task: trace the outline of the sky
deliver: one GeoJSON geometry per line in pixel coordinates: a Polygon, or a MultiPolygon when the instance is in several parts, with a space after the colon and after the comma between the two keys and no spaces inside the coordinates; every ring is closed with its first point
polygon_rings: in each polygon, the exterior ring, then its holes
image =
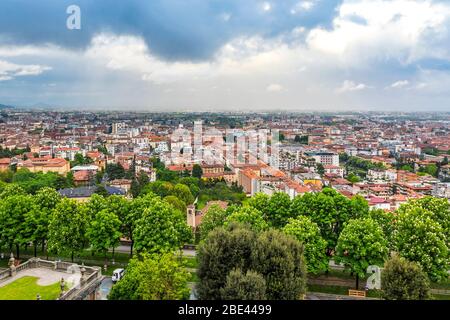
{"type": "Polygon", "coordinates": [[[348,111],[450,111],[450,0],[178,0],[0,0],[0,103],[18,106],[48,106],[64,108],[143,111],[348,111]],[[73,4],[80,8],[80,29],[67,29],[67,8],[73,4]]]}

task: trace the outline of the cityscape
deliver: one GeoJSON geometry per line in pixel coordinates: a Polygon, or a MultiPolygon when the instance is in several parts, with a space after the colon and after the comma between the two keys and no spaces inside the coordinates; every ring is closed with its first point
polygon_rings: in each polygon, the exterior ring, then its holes
{"type": "Polygon", "coordinates": [[[450,300],[450,91],[448,87],[449,49],[443,45],[450,29],[450,6],[445,2],[430,0],[279,1],[258,1],[200,4],[192,19],[183,14],[193,8],[175,1],[145,3],[135,0],[109,7],[106,2],[70,1],[19,4],[5,0],[3,12],[16,8],[9,18],[0,13],[0,300],[82,300],[94,304],[96,300],[183,301],[173,306],[178,316],[269,316],[276,311],[276,301],[341,300],[347,302],[385,300],[450,300]],[[44,21],[37,32],[32,21],[20,25],[11,21],[25,21],[32,10],[44,21]],[[207,304],[211,300],[224,302],[220,311],[207,304]],[[392,42],[392,34],[398,34],[398,43],[392,42]],[[206,25],[217,30],[212,36],[206,25]],[[238,304],[225,301],[254,301],[238,304]]]}

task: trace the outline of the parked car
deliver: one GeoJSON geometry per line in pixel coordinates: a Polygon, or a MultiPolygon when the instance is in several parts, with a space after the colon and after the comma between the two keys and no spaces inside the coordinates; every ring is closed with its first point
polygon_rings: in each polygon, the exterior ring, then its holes
{"type": "Polygon", "coordinates": [[[124,274],[125,274],[125,270],[123,269],[115,269],[113,272],[112,278],[112,282],[115,283],[116,283],[123,278],[124,274]]]}

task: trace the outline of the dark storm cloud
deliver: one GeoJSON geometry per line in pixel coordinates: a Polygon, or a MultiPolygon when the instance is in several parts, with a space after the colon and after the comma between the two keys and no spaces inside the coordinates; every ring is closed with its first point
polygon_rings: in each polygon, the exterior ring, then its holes
{"type": "Polygon", "coordinates": [[[272,8],[268,11],[263,10],[264,1],[248,0],[119,0],[0,0],[0,43],[19,44],[43,44],[50,43],[73,49],[84,49],[96,33],[108,31],[118,34],[129,34],[143,37],[155,55],[168,60],[207,60],[225,43],[238,36],[257,35],[267,38],[276,36],[300,26],[308,28],[318,26],[328,27],[341,0],[311,0],[315,5],[309,10],[295,10],[295,15],[291,10],[302,1],[296,0],[268,1],[272,8]],[[66,26],[66,8],[73,3],[81,8],[82,18],[82,30],[68,30],[66,26]]]}

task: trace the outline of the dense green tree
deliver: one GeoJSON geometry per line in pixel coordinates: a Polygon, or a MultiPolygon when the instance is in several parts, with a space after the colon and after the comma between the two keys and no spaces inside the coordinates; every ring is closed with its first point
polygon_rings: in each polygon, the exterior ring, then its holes
{"type": "Polygon", "coordinates": [[[339,237],[336,249],[336,253],[335,262],[342,263],[356,275],[356,290],[359,286],[359,277],[364,277],[370,265],[383,265],[388,254],[387,241],[380,226],[373,219],[368,218],[364,219],[358,219],[350,220],[345,226],[339,237]]]}
{"type": "Polygon", "coordinates": [[[108,164],[105,171],[109,180],[122,179],[124,179],[126,174],[125,170],[121,164],[119,163],[115,164],[108,164]]]}
{"type": "Polygon", "coordinates": [[[0,195],[0,199],[4,199],[11,196],[16,195],[25,195],[26,193],[24,189],[18,185],[16,184],[7,184],[0,195]]]}
{"type": "Polygon", "coordinates": [[[259,211],[264,214],[265,220],[267,217],[267,213],[269,205],[270,197],[267,195],[263,193],[256,193],[255,195],[250,198],[249,197],[248,204],[249,206],[253,207],[259,211]]]}
{"type": "Polygon", "coordinates": [[[263,232],[258,235],[253,231],[241,225],[233,224],[226,229],[220,227],[213,230],[199,247],[198,252],[199,265],[198,270],[199,282],[197,290],[200,299],[217,300],[222,298],[222,290],[227,286],[227,276],[235,269],[241,269],[243,274],[249,271],[253,271],[262,275],[266,283],[266,298],[271,299],[300,299],[305,292],[306,284],[306,267],[304,262],[302,245],[296,240],[276,230],[271,230],[263,232]]]}
{"type": "Polygon", "coordinates": [[[108,205],[106,198],[99,194],[92,194],[88,201],[84,203],[80,206],[81,209],[85,211],[86,216],[88,220],[88,222],[94,218],[97,213],[105,209],[107,209],[108,205]]]}
{"type": "Polygon", "coordinates": [[[193,203],[195,199],[194,198],[188,186],[187,186],[183,184],[176,184],[173,189],[172,194],[174,195],[181,200],[187,205],[189,205],[193,203]]]}
{"type": "Polygon", "coordinates": [[[251,264],[250,257],[256,237],[255,233],[246,228],[233,225],[227,230],[223,228],[217,228],[211,231],[203,242],[198,247],[197,253],[199,264],[197,273],[200,281],[197,287],[197,294],[200,299],[211,300],[221,300],[221,289],[225,286],[227,279],[226,279],[231,270],[238,268],[244,271],[250,270],[251,264]]]}
{"type": "Polygon", "coordinates": [[[338,206],[339,206],[341,202],[343,206],[349,206],[349,215],[351,219],[355,219],[368,218],[369,216],[369,210],[370,210],[368,202],[365,198],[360,195],[356,195],[348,202],[346,198],[344,197],[339,197],[335,198],[336,202],[338,206]]]}
{"type": "Polygon", "coordinates": [[[139,251],[143,251],[151,253],[169,252],[180,248],[192,239],[192,233],[190,228],[186,223],[185,215],[179,211],[174,209],[171,205],[163,201],[158,197],[153,200],[148,207],[143,210],[142,217],[136,222],[136,226],[133,232],[133,238],[135,242],[135,248],[139,251]]]}
{"type": "Polygon", "coordinates": [[[124,277],[118,283],[114,285],[108,297],[109,300],[187,300],[191,294],[188,285],[189,274],[183,265],[178,261],[173,253],[168,253],[161,255],[143,255],[141,259],[135,258],[130,260],[124,277]]]}
{"type": "Polygon", "coordinates": [[[164,201],[170,204],[176,209],[180,211],[181,213],[185,213],[187,211],[187,207],[184,201],[181,200],[177,197],[172,195],[170,196],[166,196],[164,199],[164,201]]]}
{"type": "Polygon", "coordinates": [[[357,175],[355,173],[351,172],[346,178],[347,180],[353,184],[357,183],[361,181],[361,178],[357,175]]]}
{"type": "Polygon", "coordinates": [[[237,300],[241,301],[250,300],[266,300],[266,285],[265,280],[263,276],[255,272],[249,270],[245,274],[239,269],[233,269],[227,276],[225,286],[221,290],[221,300],[237,300]]]}
{"type": "Polygon", "coordinates": [[[0,180],[7,183],[11,183],[14,175],[14,173],[9,167],[8,169],[0,171],[0,180]]]}
{"type": "Polygon", "coordinates": [[[115,213],[110,211],[107,209],[103,209],[95,214],[93,218],[90,222],[86,229],[86,236],[94,252],[102,253],[106,256],[107,253],[110,248],[114,248],[118,245],[121,234],[120,230],[121,222],[115,213]]]}
{"type": "Polygon", "coordinates": [[[317,173],[322,176],[324,175],[325,171],[323,164],[319,163],[317,163],[317,173]]]}
{"type": "Polygon", "coordinates": [[[67,178],[54,172],[50,172],[44,173],[40,172],[34,173],[25,168],[20,168],[13,174],[12,182],[20,186],[27,193],[31,194],[35,194],[39,190],[43,188],[48,187],[58,189],[63,188],[70,187],[70,184],[67,178]]]}
{"type": "Polygon", "coordinates": [[[142,189],[137,180],[138,179],[133,178],[131,182],[130,191],[131,194],[133,198],[135,198],[139,196],[141,194],[142,190],[142,189]]]}
{"type": "Polygon", "coordinates": [[[183,184],[188,186],[191,192],[191,193],[194,197],[195,198],[199,195],[201,183],[201,181],[199,178],[191,177],[184,177],[180,179],[179,179],[178,183],[183,184]]]}
{"type": "Polygon", "coordinates": [[[292,236],[304,245],[304,254],[307,266],[308,273],[314,274],[318,274],[324,271],[328,270],[329,259],[326,254],[327,244],[320,234],[320,230],[316,223],[312,222],[310,218],[305,216],[300,216],[295,219],[290,219],[287,225],[283,229],[284,233],[292,236]]]}
{"type": "Polygon", "coordinates": [[[414,209],[415,208],[421,208],[426,210],[432,213],[432,218],[441,225],[446,235],[447,239],[447,244],[450,240],[450,204],[447,199],[442,198],[442,199],[429,196],[418,199],[414,199],[410,200],[405,204],[400,207],[398,211],[399,213],[414,209]]]}
{"type": "Polygon", "coordinates": [[[61,197],[57,191],[51,188],[44,188],[39,190],[33,198],[36,205],[36,210],[31,210],[27,216],[27,228],[29,228],[27,233],[30,237],[28,240],[34,244],[35,252],[35,257],[37,254],[36,250],[39,243],[42,245],[42,252],[48,237],[48,228],[53,212],[57,205],[61,201],[61,197]]]}
{"type": "Polygon", "coordinates": [[[74,158],[74,159],[70,164],[72,168],[76,166],[83,165],[88,165],[93,163],[94,162],[91,158],[87,156],[83,156],[83,154],[79,153],[77,153],[74,158]]]}
{"type": "Polygon", "coordinates": [[[117,195],[113,195],[107,198],[106,197],[107,206],[107,210],[115,214],[121,223],[120,229],[121,235],[125,238],[131,238],[132,227],[131,227],[130,223],[133,223],[129,220],[130,216],[131,201],[126,198],[122,196],[117,195]]]}
{"type": "Polygon", "coordinates": [[[198,201],[205,203],[212,200],[217,200],[226,201],[233,204],[242,204],[248,197],[238,188],[232,187],[234,186],[229,187],[224,181],[220,180],[207,180],[202,186],[202,188],[198,197],[198,201]]]}
{"type": "Polygon", "coordinates": [[[155,200],[156,202],[159,198],[154,193],[150,192],[145,195],[146,196],[141,196],[131,201],[122,215],[118,215],[124,226],[126,230],[124,233],[128,236],[131,241],[131,250],[130,255],[133,255],[134,243],[134,231],[136,227],[139,220],[143,215],[144,210],[152,205],[155,200]]]}
{"type": "Polygon", "coordinates": [[[295,142],[298,143],[299,143],[307,145],[309,141],[309,137],[307,136],[302,136],[296,135],[294,139],[295,142]]]}
{"type": "Polygon", "coordinates": [[[95,183],[97,184],[101,184],[103,182],[104,172],[105,171],[98,171],[95,175],[95,183]]]}
{"type": "Polygon", "coordinates": [[[202,178],[203,172],[203,171],[200,165],[196,164],[194,164],[192,171],[192,177],[199,178],[199,179],[202,178]]]}
{"type": "Polygon", "coordinates": [[[138,197],[142,192],[142,189],[150,183],[150,180],[148,176],[145,172],[141,171],[136,179],[133,175],[130,191],[131,193],[134,198],[138,197]]]}
{"type": "Polygon", "coordinates": [[[32,211],[37,210],[32,196],[19,194],[10,196],[0,201],[0,241],[4,244],[8,246],[11,251],[13,246],[16,246],[16,257],[20,257],[20,253],[19,249],[21,245],[27,244],[32,235],[31,222],[27,217],[32,211]]]}
{"type": "Polygon", "coordinates": [[[78,203],[74,200],[65,198],[60,201],[54,210],[52,217],[49,224],[49,232],[48,247],[49,251],[60,254],[65,253],[70,253],[72,261],[75,253],[80,252],[84,248],[86,241],[86,229],[88,221],[85,211],[80,209],[78,203]]]}
{"type": "Polygon", "coordinates": [[[291,209],[293,216],[297,216],[302,215],[310,217],[312,221],[317,224],[325,241],[327,241],[328,245],[327,254],[331,255],[337,243],[337,240],[342,230],[344,225],[349,219],[354,218],[362,217],[368,214],[368,205],[358,198],[353,201],[342,195],[335,190],[330,188],[325,188],[319,193],[308,193],[302,196],[297,196],[292,202],[291,209]]]}
{"type": "Polygon", "coordinates": [[[72,171],[69,171],[66,175],[66,187],[69,188],[73,188],[75,185],[74,179],[74,175],[72,171]]]}
{"type": "Polygon", "coordinates": [[[286,193],[281,192],[277,192],[270,198],[267,209],[267,218],[269,223],[272,227],[281,228],[286,225],[288,220],[292,217],[291,205],[291,201],[289,197],[286,193]]]}
{"type": "Polygon", "coordinates": [[[267,288],[266,293],[267,298],[271,300],[296,300],[301,299],[306,292],[306,265],[303,254],[303,246],[297,241],[277,230],[272,229],[259,234],[254,244],[251,254],[251,269],[263,275],[265,279],[267,288]]]}
{"type": "Polygon", "coordinates": [[[427,275],[417,263],[407,261],[407,260],[394,254],[385,264],[384,268],[381,275],[381,285],[383,298],[389,300],[424,300],[430,298],[430,285],[427,275]]]}
{"type": "Polygon", "coordinates": [[[253,230],[259,232],[268,229],[269,227],[268,223],[264,220],[261,212],[253,207],[245,206],[246,207],[241,207],[236,211],[227,216],[224,225],[227,226],[232,223],[236,223],[245,224],[249,226],[253,230]]]}
{"type": "Polygon", "coordinates": [[[387,241],[388,241],[388,245],[389,249],[394,250],[395,248],[395,244],[393,238],[395,215],[391,212],[386,212],[385,210],[379,209],[372,209],[369,213],[370,218],[377,222],[382,229],[387,241]]]}
{"type": "Polygon", "coordinates": [[[218,227],[223,226],[225,222],[228,215],[227,212],[218,205],[212,205],[203,217],[202,222],[199,228],[200,232],[201,239],[205,239],[211,231],[218,227]]]}
{"type": "Polygon", "coordinates": [[[141,195],[145,195],[149,193],[152,193],[159,196],[163,198],[170,195],[173,195],[173,190],[174,188],[172,183],[164,181],[155,181],[155,182],[148,184],[142,189],[141,194],[141,195]]]}
{"type": "Polygon", "coordinates": [[[430,164],[419,168],[419,172],[422,172],[430,175],[434,177],[437,177],[438,175],[438,167],[434,164],[430,164]]]}
{"type": "Polygon", "coordinates": [[[431,212],[420,207],[416,207],[399,212],[398,219],[396,225],[394,239],[399,255],[410,261],[418,263],[428,275],[432,281],[440,281],[448,277],[449,251],[446,241],[446,237],[442,226],[434,220],[434,216],[431,212]]]}

